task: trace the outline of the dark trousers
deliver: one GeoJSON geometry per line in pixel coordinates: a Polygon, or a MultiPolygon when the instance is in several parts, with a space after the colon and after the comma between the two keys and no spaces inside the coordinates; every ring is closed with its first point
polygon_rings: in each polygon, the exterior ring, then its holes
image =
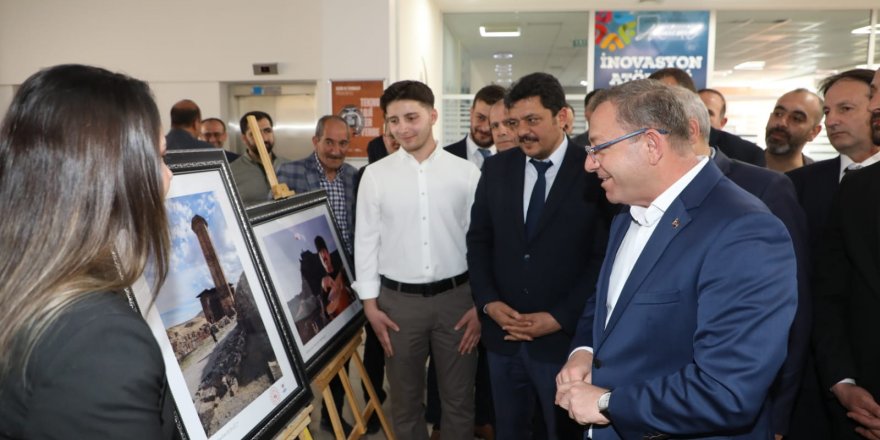
{"type": "MultiPolygon", "coordinates": [[[[475,382],[475,394],[474,398],[475,408],[475,425],[481,426],[488,424],[494,425],[494,411],[486,350],[482,343],[478,343],[478,361],[475,382]]],[[[442,415],[440,408],[440,399],[433,356],[429,361],[427,379],[426,421],[434,426],[434,429],[440,429],[442,415]]]]}
{"type": "Polygon", "coordinates": [[[495,430],[497,439],[523,440],[544,437],[534,432],[533,420],[535,411],[541,411],[546,427],[546,439],[580,439],[583,435],[583,429],[567,416],[566,412],[554,404],[556,391],[555,377],[562,368],[562,363],[539,361],[531,358],[526,349],[526,343],[521,343],[518,352],[511,356],[491,352],[487,352],[489,370],[491,379],[496,421],[495,430]]]}
{"type": "MultiPolygon", "coordinates": [[[[367,374],[380,401],[384,402],[386,398],[386,393],[384,389],[385,365],[385,356],[384,351],[371,325],[368,322],[365,326],[366,334],[363,361],[367,374]]],[[[368,398],[366,388],[362,386],[365,400],[368,398]]]]}

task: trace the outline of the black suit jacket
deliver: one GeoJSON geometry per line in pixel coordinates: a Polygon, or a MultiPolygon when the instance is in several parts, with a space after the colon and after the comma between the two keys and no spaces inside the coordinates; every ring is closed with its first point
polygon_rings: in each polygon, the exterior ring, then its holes
{"type": "Polygon", "coordinates": [[[721,152],[716,150],[714,161],[724,175],[739,186],[760,199],[785,225],[791,237],[797,259],[798,289],[798,307],[789,335],[788,354],[777,379],[770,391],[772,401],[771,422],[774,434],[787,434],[794,402],[798,393],[804,372],[803,368],[809,351],[810,334],[812,326],[812,304],[809,287],[810,261],[809,246],[807,242],[807,226],[804,213],[798,202],[794,186],[786,176],[777,172],[728,158],[721,152]]]}
{"type": "MultiPolygon", "coordinates": [[[[570,143],[550,191],[533,239],[528,242],[525,235],[523,208],[524,174],[527,157],[518,147],[497,154],[485,162],[472,209],[470,229],[467,234],[467,255],[472,290],[478,311],[491,302],[500,300],[521,313],[549,312],[561,326],[562,330],[536,339],[526,344],[529,355],[540,361],[562,363],[567,357],[570,343],[586,301],[593,294],[607,239],[607,229],[602,211],[605,198],[597,177],[584,171],[585,150],[570,143]]],[[[505,333],[488,315],[481,312],[482,341],[489,351],[512,356],[522,343],[503,341],[505,333]]]]}
{"type": "Polygon", "coordinates": [[[466,142],[467,140],[467,136],[461,140],[447,146],[443,148],[449,152],[455,155],[464,159],[469,160],[467,156],[467,146],[466,142]]]}
{"type": "Polygon", "coordinates": [[[728,132],[711,128],[710,135],[710,145],[715,146],[730,158],[762,167],[766,167],[766,160],[764,156],[764,150],[757,145],[728,132]]]}
{"type": "Polygon", "coordinates": [[[858,385],[870,392],[875,400],[880,401],[880,313],[880,204],[880,163],[849,173],[843,180],[833,201],[825,234],[820,245],[813,287],[815,305],[818,312],[814,317],[814,341],[817,365],[822,386],[826,390],[843,378],[854,378],[858,385]]]}
{"type": "Polygon", "coordinates": [[[195,149],[216,148],[214,145],[198,139],[185,130],[178,128],[172,128],[166,135],[166,145],[168,150],[195,149]]]}
{"type": "Polygon", "coordinates": [[[820,242],[831,209],[833,198],[839,186],[840,156],[834,158],[821,161],[790,171],[786,173],[794,184],[799,202],[803,208],[807,219],[809,241],[813,255],[817,255],[817,248],[820,242]]]}
{"type": "Polygon", "coordinates": [[[367,146],[368,163],[372,163],[388,155],[388,153],[382,136],[379,136],[371,140],[370,140],[367,146]]]}

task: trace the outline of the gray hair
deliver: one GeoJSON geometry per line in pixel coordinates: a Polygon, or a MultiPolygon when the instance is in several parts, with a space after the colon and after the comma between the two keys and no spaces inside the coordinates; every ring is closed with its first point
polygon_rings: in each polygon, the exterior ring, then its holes
{"type": "Polygon", "coordinates": [[[703,141],[708,143],[710,136],[710,121],[708,111],[704,103],[699,97],[699,95],[687,89],[680,86],[671,86],[672,91],[682,104],[684,108],[685,113],[689,119],[693,119],[697,121],[699,128],[699,134],[703,141]]]}
{"type": "Polygon", "coordinates": [[[596,107],[605,102],[609,102],[617,106],[617,115],[616,122],[628,131],[644,128],[665,129],[668,133],[670,143],[674,149],[680,152],[693,151],[690,142],[688,117],[682,104],[670,87],[656,80],[647,79],[633,81],[616,86],[594,97],[596,107]]]}

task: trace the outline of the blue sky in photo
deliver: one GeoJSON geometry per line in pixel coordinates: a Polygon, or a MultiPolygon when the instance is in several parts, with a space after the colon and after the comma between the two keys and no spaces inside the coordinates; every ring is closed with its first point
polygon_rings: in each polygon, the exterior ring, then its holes
{"type": "Polygon", "coordinates": [[[323,215],[319,215],[300,224],[274,232],[263,239],[262,246],[266,258],[279,273],[270,273],[279,295],[285,303],[301,292],[301,273],[299,269],[300,256],[303,251],[318,253],[313,240],[318,234],[324,238],[328,248],[331,253],[337,249],[327,218],[323,215]],[[282,269],[285,265],[293,265],[290,270],[282,269]]]}

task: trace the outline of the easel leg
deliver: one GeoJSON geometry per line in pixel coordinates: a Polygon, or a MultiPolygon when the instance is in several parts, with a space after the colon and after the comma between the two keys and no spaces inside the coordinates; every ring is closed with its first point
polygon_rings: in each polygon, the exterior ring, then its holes
{"type": "Polygon", "coordinates": [[[335,402],[330,389],[329,386],[325,386],[322,391],[324,406],[327,410],[328,415],[330,416],[335,438],[339,440],[345,439],[345,435],[343,431],[340,416],[337,412],[335,402]]]}
{"type": "Polygon", "coordinates": [[[373,411],[379,419],[382,427],[387,439],[391,440],[395,439],[393,432],[381,406],[381,402],[376,393],[362,360],[356,351],[352,357],[361,377],[361,379],[369,397],[367,400],[364,419],[368,420],[373,411]]]}

